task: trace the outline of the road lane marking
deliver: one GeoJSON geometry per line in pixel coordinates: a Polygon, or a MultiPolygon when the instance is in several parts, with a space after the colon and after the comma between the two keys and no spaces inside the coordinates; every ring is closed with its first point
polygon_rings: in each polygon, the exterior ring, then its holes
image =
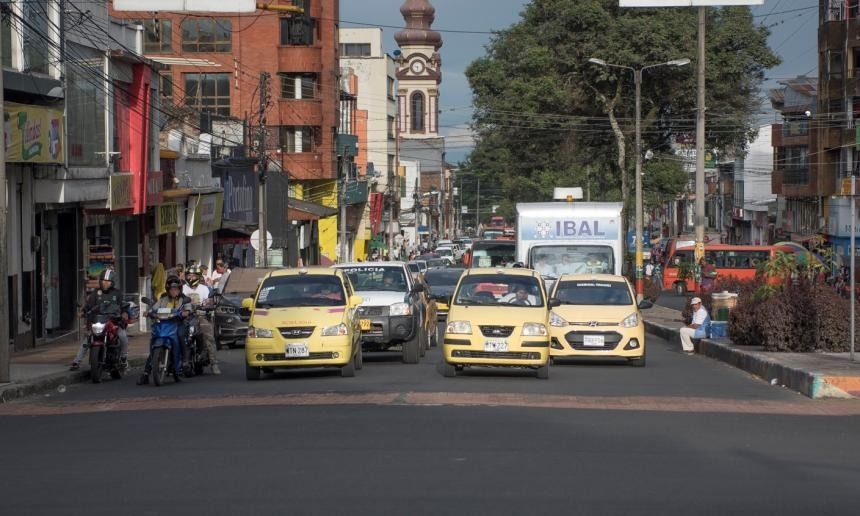
{"type": "Polygon", "coordinates": [[[156,410],[195,410],[230,407],[266,407],[360,405],[430,407],[446,406],[459,407],[502,407],[568,410],[597,410],[686,413],[719,413],[806,416],[860,416],[860,400],[821,400],[773,401],[661,396],[625,396],[621,397],[504,393],[412,392],[385,392],[381,393],[312,393],[254,396],[205,397],[191,398],[162,398],[152,397],[103,401],[59,403],[38,401],[9,403],[0,406],[0,416],[35,416],[126,412],[156,410]]]}

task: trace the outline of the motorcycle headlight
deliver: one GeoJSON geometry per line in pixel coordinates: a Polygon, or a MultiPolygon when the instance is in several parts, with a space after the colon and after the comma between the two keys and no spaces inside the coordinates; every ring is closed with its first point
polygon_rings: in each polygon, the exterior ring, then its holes
{"type": "Polygon", "coordinates": [[[323,329],[321,335],[324,336],[343,336],[348,335],[348,328],[345,324],[341,323],[340,324],[332,326],[327,327],[323,329]]]}
{"type": "Polygon", "coordinates": [[[236,308],[232,306],[218,306],[215,311],[219,314],[231,315],[236,313],[236,308]]]}
{"type": "Polygon", "coordinates": [[[403,316],[412,314],[412,308],[410,304],[406,303],[395,303],[390,306],[389,313],[392,316],[403,316]]]}
{"type": "Polygon", "coordinates": [[[524,323],[521,335],[524,336],[548,336],[547,330],[545,325],[541,323],[524,323]]]}
{"type": "Polygon", "coordinates": [[[568,325],[568,322],[562,317],[554,312],[550,312],[550,325],[554,327],[564,327],[568,325]]]}
{"type": "Polygon", "coordinates": [[[453,334],[472,334],[472,328],[470,322],[466,321],[453,321],[448,323],[446,330],[446,333],[453,334]]]}
{"type": "Polygon", "coordinates": [[[248,329],[248,337],[253,338],[273,338],[273,333],[271,329],[257,328],[250,326],[248,329]]]}
{"type": "Polygon", "coordinates": [[[91,327],[92,334],[96,336],[100,336],[105,332],[106,324],[104,323],[93,323],[91,327]]]}
{"type": "Polygon", "coordinates": [[[633,313],[627,317],[622,321],[620,325],[625,328],[633,328],[639,326],[639,318],[637,313],[633,313]]]}

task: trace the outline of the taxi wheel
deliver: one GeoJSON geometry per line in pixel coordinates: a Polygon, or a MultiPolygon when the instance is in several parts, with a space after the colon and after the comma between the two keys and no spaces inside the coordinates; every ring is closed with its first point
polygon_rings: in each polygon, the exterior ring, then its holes
{"type": "Polygon", "coordinates": [[[536,376],[539,379],[549,379],[549,364],[542,366],[537,369],[536,376]]]}
{"type": "Polygon", "coordinates": [[[246,380],[251,381],[256,381],[260,380],[262,376],[262,372],[261,368],[256,367],[252,367],[246,363],[245,368],[246,380]]]}
{"type": "Polygon", "coordinates": [[[346,365],[342,366],[340,371],[341,373],[341,377],[349,378],[355,376],[356,366],[356,359],[354,356],[346,365]]]}
{"type": "Polygon", "coordinates": [[[443,373],[445,378],[446,377],[451,378],[456,377],[457,371],[457,369],[455,365],[447,362],[444,362],[444,369],[443,373]]]}

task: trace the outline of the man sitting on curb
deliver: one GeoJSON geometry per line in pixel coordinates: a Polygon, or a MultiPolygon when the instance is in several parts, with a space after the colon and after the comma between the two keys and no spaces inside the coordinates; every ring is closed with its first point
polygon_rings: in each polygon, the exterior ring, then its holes
{"type": "Polygon", "coordinates": [[[702,300],[698,297],[693,297],[690,302],[693,313],[692,320],[690,325],[684,327],[679,330],[683,351],[687,354],[694,354],[693,338],[699,339],[708,337],[710,326],[710,318],[708,313],[702,304],[702,300]]]}

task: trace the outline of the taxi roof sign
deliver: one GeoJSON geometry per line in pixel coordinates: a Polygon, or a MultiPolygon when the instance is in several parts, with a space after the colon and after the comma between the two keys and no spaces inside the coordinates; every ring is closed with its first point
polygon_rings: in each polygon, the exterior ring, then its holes
{"type": "Polygon", "coordinates": [[[113,10],[120,11],[147,12],[152,11],[191,12],[205,12],[236,13],[253,12],[257,10],[256,0],[234,0],[230,2],[225,2],[218,0],[113,0],[113,10]]]}

